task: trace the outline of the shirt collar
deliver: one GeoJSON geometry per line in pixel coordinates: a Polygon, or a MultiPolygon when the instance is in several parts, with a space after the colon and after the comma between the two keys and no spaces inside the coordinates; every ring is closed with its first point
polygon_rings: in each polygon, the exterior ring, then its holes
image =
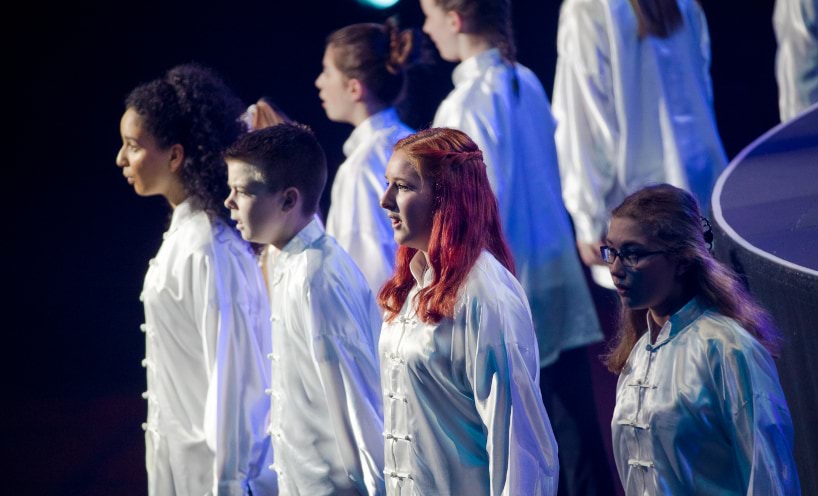
{"type": "Polygon", "coordinates": [[[313,219],[294,237],[285,245],[281,251],[283,253],[297,253],[302,251],[318,239],[324,235],[324,230],[320,222],[313,215],[313,219]]]}
{"type": "Polygon", "coordinates": [[[498,48],[493,48],[482,52],[463,61],[454,69],[452,77],[455,86],[464,81],[476,78],[488,68],[502,63],[503,60],[498,48]]]}
{"type": "Polygon", "coordinates": [[[186,221],[192,217],[198,212],[193,209],[192,200],[188,197],[173,209],[170,225],[166,234],[167,235],[175,231],[186,221]]]}
{"type": "MultiPolygon", "coordinates": [[[[657,348],[667,343],[685,329],[703,313],[705,309],[699,300],[694,297],[672,316],[664,325],[660,330],[653,348],[657,348]]],[[[646,312],[648,323],[648,331],[649,333],[652,325],[649,312],[646,312]]]]}
{"type": "Polygon", "coordinates": [[[399,118],[394,107],[389,107],[381,111],[370,116],[355,128],[343,146],[343,151],[345,156],[349,157],[367,137],[377,130],[392,126],[399,122],[399,118]]]}
{"type": "Polygon", "coordinates": [[[431,284],[434,277],[434,270],[428,265],[425,254],[418,250],[410,262],[410,270],[419,287],[423,288],[431,284]]]}

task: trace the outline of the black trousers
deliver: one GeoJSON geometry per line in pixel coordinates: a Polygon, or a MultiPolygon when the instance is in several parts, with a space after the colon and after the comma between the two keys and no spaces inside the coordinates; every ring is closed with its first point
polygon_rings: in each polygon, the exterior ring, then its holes
{"type": "Polygon", "coordinates": [[[540,386],[545,407],[549,416],[558,446],[560,467],[559,474],[559,496],[588,495],[615,495],[613,482],[598,422],[591,379],[590,367],[586,347],[580,347],[562,352],[556,362],[541,369],[540,386]]]}

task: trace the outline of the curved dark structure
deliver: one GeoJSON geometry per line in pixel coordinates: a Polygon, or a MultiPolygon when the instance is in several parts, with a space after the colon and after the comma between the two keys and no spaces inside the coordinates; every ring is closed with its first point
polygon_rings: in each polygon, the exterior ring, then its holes
{"type": "Polygon", "coordinates": [[[771,313],[785,338],[782,355],[777,361],[781,382],[787,398],[795,429],[795,453],[803,494],[818,494],[818,104],[797,117],[772,129],[741,152],[720,177],[714,190],[712,201],[716,256],[733,267],[745,280],[751,292],[771,313]]]}

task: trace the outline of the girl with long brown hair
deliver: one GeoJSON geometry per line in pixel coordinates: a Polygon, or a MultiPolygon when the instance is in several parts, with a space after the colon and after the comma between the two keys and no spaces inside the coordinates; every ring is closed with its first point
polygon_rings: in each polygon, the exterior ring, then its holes
{"type": "Polygon", "coordinates": [[[619,334],[605,362],[619,377],[612,423],[614,456],[626,494],[799,494],[799,482],[792,451],[793,426],[771,354],[776,353],[780,338],[767,313],[747,294],[735,274],[713,258],[707,249],[713,235],[692,194],[666,184],[640,189],[614,208],[605,246],[601,247],[601,258],[608,264],[623,308],[619,334]]]}
{"type": "Polygon", "coordinates": [[[557,447],[538,387],[539,360],[530,312],[523,289],[514,276],[513,259],[502,232],[496,199],[491,190],[481,152],[468,136],[456,130],[432,128],[399,141],[385,171],[388,185],[381,202],[391,221],[398,248],[395,272],[378,296],[386,318],[380,341],[381,380],[384,394],[385,468],[387,492],[394,495],[433,494],[468,495],[500,494],[555,495],[558,471],[557,447]]]}

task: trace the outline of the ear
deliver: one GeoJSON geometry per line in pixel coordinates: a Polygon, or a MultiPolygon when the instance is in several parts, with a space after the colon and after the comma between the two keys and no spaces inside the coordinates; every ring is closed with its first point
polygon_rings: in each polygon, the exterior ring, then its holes
{"type": "Polygon", "coordinates": [[[446,13],[446,25],[450,28],[451,32],[457,34],[464,33],[464,28],[465,22],[462,16],[457,12],[452,10],[447,12],[446,13]]]}
{"type": "Polygon", "coordinates": [[[692,264],[690,260],[678,260],[675,272],[676,276],[681,277],[686,275],[691,268],[692,264]]]}
{"type": "Polygon", "coordinates": [[[282,201],[282,209],[284,212],[288,212],[300,206],[301,202],[300,193],[298,189],[294,187],[289,187],[283,191],[281,195],[282,201]]]}
{"type": "Polygon", "coordinates": [[[170,147],[169,165],[170,171],[174,173],[178,172],[181,168],[184,162],[184,147],[180,144],[175,144],[170,147]]]}
{"type": "Polygon", "coordinates": [[[354,102],[358,102],[363,101],[366,95],[366,87],[362,84],[360,80],[353,78],[347,80],[346,88],[348,93],[354,102]]]}

